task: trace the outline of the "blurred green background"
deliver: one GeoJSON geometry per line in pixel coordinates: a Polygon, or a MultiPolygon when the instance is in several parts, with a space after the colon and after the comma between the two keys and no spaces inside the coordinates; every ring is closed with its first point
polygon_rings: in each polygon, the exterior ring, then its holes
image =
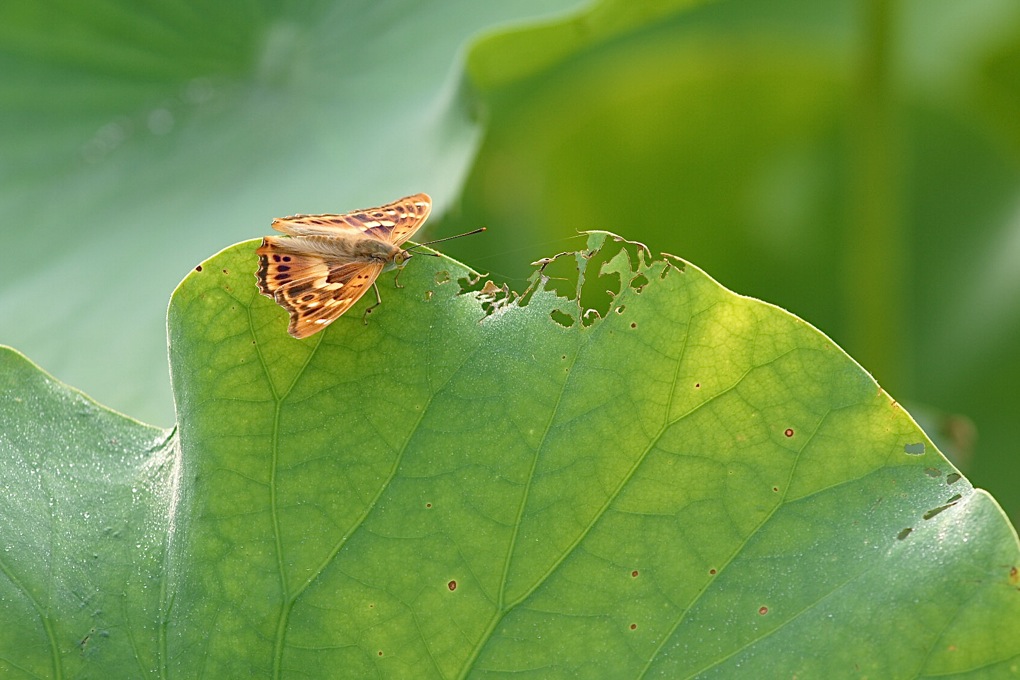
{"type": "Polygon", "coordinates": [[[10,0],[0,7],[0,215],[3,221],[4,276],[0,284],[0,339],[102,402],[147,422],[169,426],[174,417],[165,356],[165,308],[174,286],[195,264],[233,242],[266,234],[271,217],[298,212],[335,212],[376,204],[421,190],[433,194],[438,212],[423,236],[431,238],[486,224],[489,234],[446,244],[443,250],[519,290],[537,258],[580,246],[576,230],[605,228],[690,260],[732,289],[782,306],[825,331],[916,417],[977,486],[991,490],[1016,522],[1020,514],[1020,460],[1012,449],[1020,428],[1020,6],[1012,0],[642,2],[626,0],[586,4],[534,0],[399,2],[78,2],[10,0]]]}

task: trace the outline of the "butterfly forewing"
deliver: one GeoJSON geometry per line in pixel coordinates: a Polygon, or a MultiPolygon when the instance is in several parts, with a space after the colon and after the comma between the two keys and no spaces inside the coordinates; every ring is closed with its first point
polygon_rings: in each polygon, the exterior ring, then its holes
{"type": "Polygon", "coordinates": [[[426,220],[431,210],[431,199],[425,194],[416,194],[383,206],[336,215],[298,215],[274,220],[272,227],[290,237],[265,237],[257,251],[261,262],[256,275],[260,292],[278,302],[290,315],[289,333],[294,337],[304,338],[320,330],[340,316],[358,301],[400,250],[396,248],[414,234],[426,220]],[[390,243],[385,247],[358,248],[358,242],[368,239],[390,243]],[[385,260],[378,259],[381,251],[385,260]]]}
{"type": "Polygon", "coordinates": [[[361,234],[395,244],[401,244],[412,236],[424,223],[431,211],[431,198],[425,194],[416,194],[383,206],[354,211],[342,214],[297,215],[275,219],[271,227],[291,236],[335,236],[349,234],[361,234]]]}

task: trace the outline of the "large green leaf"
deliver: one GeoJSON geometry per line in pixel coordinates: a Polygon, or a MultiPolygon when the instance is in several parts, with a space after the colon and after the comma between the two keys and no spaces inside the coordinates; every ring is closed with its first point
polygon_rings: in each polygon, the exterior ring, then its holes
{"type": "Polygon", "coordinates": [[[99,7],[70,0],[5,0],[0,6],[0,214],[8,257],[0,290],[1,341],[29,352],[50,370],[111,405],[150,422],[173,422],[163,335],[166,299],[183,272],[222,246],[262,233],[273,217],[300,212],[342,212],[425,190],[432,194],[441,213],[457,196],[480,135],[476,111],[462,88],[462,57],[474,35],[511,22],[532,21],[577,4],[577,0],[453,0],[371,3],[225,0],[217,3],[106,1],[99,7]]]}
{"type": "Polygon", "coordinates": [[[693,266],[669,255],[653,261],[638,247],[595,233],[584,250],[545,261],[524,299],[466,290],[474,273],[453,261],[419,257],[409,264],[396,291],[388,274],[380,280],[384,302],[363,325],[364,302],[320,334],[299,342],[285,334],[286,313],[254,289],[254,242],[240,243],[205,262],[174,292],[169,317],[172,376],[179,420],[177,447],[166,445],[167,433],[124,421],[53,384],[8,352],[2,430],[4,478],[18,480],[18,520],[3,525],[6,625],[0,643],[10,675],[106,677],[152,670],[166,677],[482,677],[505,675],[540,677],[839,677],[1008,676],[1016,673],[1020,642],[1017,537],[992,498],[968,484],[900,407],[855,362],[811,326],[775,307],[733,294],[693,266]],[[110,532],[88,531],[91,513],[113,515],[127,513],[110,532]],[[73,472],[85,462],[97,467],[91,476],[73,472]]]}

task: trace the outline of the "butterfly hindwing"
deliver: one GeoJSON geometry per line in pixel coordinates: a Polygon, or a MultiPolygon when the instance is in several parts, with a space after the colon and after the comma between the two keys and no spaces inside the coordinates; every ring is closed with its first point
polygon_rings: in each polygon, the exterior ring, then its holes
{"type": "Polygon", "coordinates": [[[256,251],[260,259],[260,265],[256,275],[260,292],[272,298],[291,315],[288,330],[295,338],[304,338],[322,329],[352,307],[375,281],[383,269],[383,264],[372,262],[330,262],[318,255],[288,247],[288,238],[265,237],[262,244],[256,251]]]}
{"type": "Polygon", "coordinates": [[[308,337],[333,322],[342,315],[362,297],[373,284],[383,269],[382,264],[367,264],[351,265],[347,264],[333,269],[327,278],[329,282],[323,287],[310,292],[299,293],[295,290],[286,288],[278,294],[277,299],[286,310],[288,302],[293,306],[288,330],[292,336],[299,338],[308,337]]]}

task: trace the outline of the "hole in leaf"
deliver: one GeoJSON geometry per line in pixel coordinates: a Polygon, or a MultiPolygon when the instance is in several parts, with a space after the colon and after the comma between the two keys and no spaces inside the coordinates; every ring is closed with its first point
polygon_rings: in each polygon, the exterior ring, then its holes
{"type": "MultiPolygon", "coordinates": [[[[479,285],[487,276],[476,272],[472,272],[467,276],[458,278],[457,282],[459,287],[459,294],[478,293],[485,287],[479,285]]],[[[486,280],[486,284],[490,283],[486,280]]],[[[450,273],[446,272],[447,276],[450,273]]]]}
{"type": "Polygon", "coordinates": [[[925,444],[922,442],[918,442],[904,445],[904,451],[909,455],[923,455],[925,452],[925,444]]]}
{"type": "Polygon", "coordinates": [[[553,292],[557,295],[566,299],[572,300],[576,299],[577,285],[577,267],[573,257],[567,257],[573,253],[564,253],[551,258],[547,258],[538,261],[540,265],[538,273],[543,288],[553,292]]]}
{"type": "Polygon", "coordinates": [[[550,316],[557,324],[565,328],[570,328],[574,323],[574,318],[558,309],[551,310],[550,316]]]}
{"type": "Polygon", "coordinates": [[[947,475],[946,480],[947,485],[951,485],[959,481],[962,477],[962,475],[954,472],[947,475]]]}
{"type": "Polygon", "coordinates": [[[950,503],[939,506],[928,511],[922,515],[923,519],[927,520],[931,519],[956,504],[954,503],[950,503]]]}
{"type": "Polygon", "coordinates": [[[642,274],[639,274],[631,280],[630,285],[635,292],[640,294],[648,283],[648,278],[642,274]]]}
{"type": "Polygon", "coordinates": [[[897,540],[904,540],[911,533],[913,529],[911,527],[907,527],[900,531],[897,536],[897,540]]]}

